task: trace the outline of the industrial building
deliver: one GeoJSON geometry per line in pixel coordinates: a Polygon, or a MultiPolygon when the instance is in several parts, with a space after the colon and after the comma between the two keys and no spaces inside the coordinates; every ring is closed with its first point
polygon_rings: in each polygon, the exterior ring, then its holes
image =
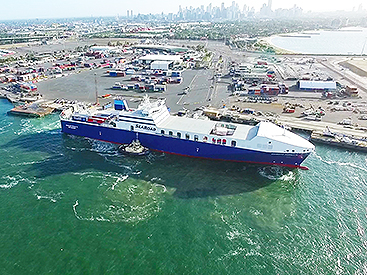
{"type": "Polygon", "coordinates": [[[143,44],[144,45],[142,45],[137,45],[133,46],[133,48],[145,50],[157,51],[162,52],[176,53],[180,53],[187,52],[188,50],[188,48],[165,45],[143,44]]]}
{"type": "Polygon", "coordinates": [[[183,61],[181,56],[177,55],[146,55],[139,58],[139,61],[141,64],[150,65],[151,69],[167,70],[173,68],[175,64],[176,65],[180,65],[183,61]],[[164,67],[163,69],[160,67],[164,67]]]}
{"type": "Polygon", "coordinates": [[[332,91],[336,90],[337,86],[335,81],[311,81],[301,80],[297,82],[297,87],[301,90],[309,90],[314,91],[312,90],[323,91],[332,91]]]}
{"type": "Polygon", "coordinates": [[[121,51],[117,48],[119,47],[106,46],[94,46],[90,47],[90,49],[92,52],[109,53],[114,52],[118,52],[121,51]]]}
{"type": "Polygon", "coordinates": [[[173,68],[173,61],[165,61],[155,60],[157,61],[153,61],[150,65],[150,69],[155,70],[160,70],[167,71],[173,68]]]}

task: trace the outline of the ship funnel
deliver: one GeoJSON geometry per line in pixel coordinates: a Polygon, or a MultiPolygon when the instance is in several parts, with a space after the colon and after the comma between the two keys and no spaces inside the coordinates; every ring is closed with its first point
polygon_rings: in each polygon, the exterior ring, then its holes
{"type": "Polygon", "coordinates": [[[128,110],[129,108],[126,100],[124,99],[115,99],[114,102],[115,110],[128,110]]]}

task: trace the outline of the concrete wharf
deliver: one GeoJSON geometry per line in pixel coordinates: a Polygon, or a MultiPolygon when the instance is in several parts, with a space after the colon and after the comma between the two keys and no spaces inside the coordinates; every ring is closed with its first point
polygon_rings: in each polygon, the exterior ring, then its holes
{"type": "Polygon", "coordinates": [[[54,108],[47,107],[43,107],[39,106],[36,104],[32,104],[30,105],[23,105],[17,106],[12,109],[9,111],[11,114],[27,116],[36,117],[43,117],[47,115],[52,113],[54,110],[54,108]]]}
{"type": "Polygon", "coordinates": [[[367,137],[367,129],[360,128],[347,125],[341,125],[333,123],[321,121],[307,121],[301,118],[280,117],[276,119],[281,124],[286,125],[290,127],[295,130],[301,130],[311,132],[316,131],[321,132],[327,128],[329,128],[331,131],[346,135],[352,135],[358,137],[367,137]]]}

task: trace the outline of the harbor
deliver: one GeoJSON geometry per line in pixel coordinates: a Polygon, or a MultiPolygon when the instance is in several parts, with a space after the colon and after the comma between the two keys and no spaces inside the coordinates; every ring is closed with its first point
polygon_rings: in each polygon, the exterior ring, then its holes
{"type": "MultiPolygon", "coordinates": [[[[340,99],[323,97],[322,91],[297,91],[292,85],[292,81],[286,80],[284,70],[290,63],[286,61],[280,65],[285,68],[281,69],[279,63],[261,65],[269,71],[271,67],[276,72],[270,76],[278,81],[282,79],[286,81],[283,87],[292,87],[284,93],[277,89],[278,95],[271,95],[272,92],[259,89],[259,95],[251,94],[251,86],[245,92],[250,94],[243,95],[241,90],[236,89],[229,94],[227,87],[241,87],[230,82],[230,74],[238,74],[237,67],[232,65],[236,57],[236,52],[227,51],[226,47],[208,44],[208,48],[213,50],[213,60],[209,69],[194,70],[188,67],[189,63],[175,65],[186,68],[176,72],[169,69],[169,76],[160,68],[132,70],[128,62],[120,63],[121,57],[112,61],[100,60],[101,64],[113,64],[132,71],[111,77],[110,69],[97,65],[93,68],[88,68],[83,65],[71,72],[55,75],[44,75],[42,81],[35,82],[32,89],[25,86],[13,86],[12,90],[3,90],[2,97],[13,103],[22,106],[15,106],[9,113],[42,117],[56,111],[60,112],[76,103],[89,105],[97,102],[96,97],[97,91],[98,102],[103,106],[116,98],[123,97],[127,99],[132,106],[137,106],[144,93],[149,93],[152,98],[165,97],[172,113],[181,113],[184,109],[186,114],[194,115],[196,110],[207,108],[215,108],[217,115],[208,117],[216,120],[221,119],[240,123],[251,124],[262,121],[271,121],[297,131],[304,131],[309,133],[322,131],[327,127],[340,134],[351,134],[366,137],[367,121],[360,119],[366,111],[365,91],[361,88],[358,97],[350,97],[343,95],[340,99]],[[308,110],[320,108],[325,111],[323,116],[311,115],[302,115],[308,110]],[[242,110],[254,110],[256,114],[244,114],[242,110]],[[337,124],[343,121],[348,121],[345,125],[337,124]],[[68,98],[69,100],[59,100],[59,98],[68,98]],[[219,69],[221,77],[217,76],[219,69]],[[242,112],[236,112],[237,108],[242,112]],[[218,59],[221,55],[220,64],[218,59]]],[[[322,71],[322,67],[325,61],[318,63],[314,62],[315,69],[319,75],[331,75],[336,73],[332,70],[327,73],[328,67],[324,67],[326,71],[322,71]]],[[[247,59],[247,65],[239,65],[241,70],[249,70],[252,62],[260,59],[254,55],[250,55],[247,59]]],[[[129,54],[123,58],[133,63],[133,57],[129,54]]],[[[358,78],[354,73],[350,72],[347,79],[358,78]]],[[[313,59],[300,58],[301,62],[308,62],[313,59]]],[[[242,89],[246,89],[248,84],[240,84],[242,89]]],[[[142,57],[138,54],[137,60],[142,57]]],[[[305,75],[310,70],[305,70],[305,75]]]]}
{"type": "MultiPolygon", "coordinates": [[[[343,31],[343,26],[365,26],[365,8],[361,5],[339,19],[336,12],[327,16],[321,13],[312,18],[298,6],[308,3],[298,3],[290,8],[273,1],[282,10],[272,10],[269,3],[256,2],[260,12],[242,3],[188,7],[184,4],[177,14],[165,14],[169,6],[152,3],[148,14],[127,5],[115,4],[112,17],[99,17],[105,9],[111,10],[111,6],[98,3],[21,3],[16,14],[38,17],[34,20],[0,21],[0,28],[0,60],[0,158],[5,159],[0,166],[0,232],[1,236],[0,261],[1,274],[279,274],[364,274],[367,269],[367,197],[366,124],[367,108],[364,42],[365,32],[343,31]],[[330,36],[319,45],[326,50],[320,54],[303,54],[261,43],[262,38],[284,33],[283,38],[306,45],[316,36],[330,36]],[[338,45],[347,49],[339,55],[327,52],[343,34],[359,35],[359,39],[346,39],[338,45]],[[66,9],[68,18],[53,19],[55,10],[66,9]],[[80,5],[87,18],[74,17],[80,14],[80,5]],[[153,8],[159,9],[155,16],[153,8]]],[[[5,6],[4,19],[15,10],[5,6]]],[[[328,4],[333,8],[344,3],[328,4]]]]}

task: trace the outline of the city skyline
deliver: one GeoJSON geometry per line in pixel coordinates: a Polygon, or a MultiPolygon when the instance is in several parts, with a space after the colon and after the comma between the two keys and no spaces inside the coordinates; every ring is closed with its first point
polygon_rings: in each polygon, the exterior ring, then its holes
{"type": "MultiPolygon", "coordinates": [[[[59,2],[40,0],[33,0],[31,5],[24,0],[19,0],[16,7],[9,1],[3,3],[0,12],[0,20],[34,19],[85,17],[92,17],[115,16],[126,17],[128,13],[133,15],[144,14],[158,14],[162,13],[169,14],[169,13],[176,14],[179,12],[179,6],[196,9],[202,6],[206,7],[210,5],[213,7],[219,7],[223,6],[228,7],[232,6],[232,1],[203,0],[199,2],[198,1],[188,0],[183,3],[179,3],[165,0],[160,1],[159,4],[144,0],[125,3],[115,0],[111,0],[106,4],[100,2],[83,0],[77,1],[66,0],[59,2]]],[[[313,0],[296,4],[294,0],[278,0],[269,2],[268,0],[260,1],[249,0],[245,1],[237,2],[241,10],[246,6],[258,13],[261,8],[271,3],[271,10],[284,9],[292,9],[296,5],[305,12],[311,11],[314,12],[329,12],[341,10],[349,11],[365,9],[359,0],[353,0],[346,2],[319,1],[313,0]]]]}

